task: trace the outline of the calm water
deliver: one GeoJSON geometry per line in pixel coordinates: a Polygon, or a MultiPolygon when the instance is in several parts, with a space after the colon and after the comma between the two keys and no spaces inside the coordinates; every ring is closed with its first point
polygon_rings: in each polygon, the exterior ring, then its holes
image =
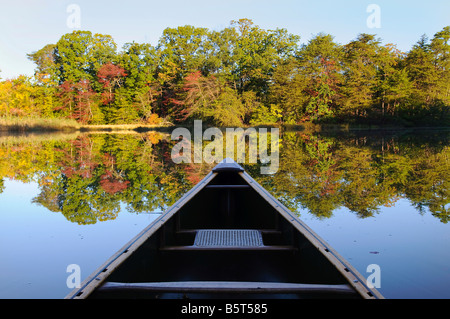
{"type": "MultiPolygon", "coordinates": [[[[215,164],[175,164],[171,159],[171,150],[176,143],[167,134],[153,132],[140,134],[107,134],[0,136],[0,291],[0,298],[62,298],[71,291],[66,284],[68,264],[80,265],[82,280],[86,277],[208,173],[215,164]]],[[[390,132],[359,131],[339,135],[298,132],[283,132],[280,137],[280,162],[278,172],[272,175],[260,175],[259,164],[241,164],[253,177],[294,212],[351,263],[364,276],[368,276],[367,265],[378,264],[381,270],[381,293],[388,298],[450,298],[450,265],[449,184],[450,164],[449,131],[412,131],[390,132]]]]}

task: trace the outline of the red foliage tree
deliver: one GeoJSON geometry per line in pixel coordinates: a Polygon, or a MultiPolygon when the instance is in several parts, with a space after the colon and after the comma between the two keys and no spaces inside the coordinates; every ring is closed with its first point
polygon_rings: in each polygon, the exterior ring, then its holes
{"type": "Polygon", "coordinates": [[[99,163],[95,155],[92,150],[93,141],[86,137],[85,135],[74,140],[69,142],[71,145],[69,149],[62,149],[60,150],[63,155],[62,160],[60,164],[62,168],[62,173],[69,178],[74,177],[72,176],[77,175],[83,178],[91,178],[94,174],[94,172],[99,163]]]}
{"type": "Polygon", "coordinates": [[[93,99],[96,93],[91,88],[89,80],[82,80],[77,83],[76,87],[77,93],[76,97],[77,101],[77,106],[74,111],[73,115],[75,119],[76,119],[81,123],[86,124],[92,117],[92,111],[91,104],[93,103],[93,99]]]}
{"type": "Polygon", "coordinates": [[[80,80],[79,82],[75,83],[68,81],[63,82],[60,86],[60,91],[58,95],[62,104],[54,110],[67,110],[68,116],[75,119],[79,122],[85,124],[92,118],[92,103],[94,102],[95,94],[96,94],[92,89],[89,80],[80,80]]]}
{"type": "Polygon", "coordinates": [[[122,179],[122,177],[116,172],[115,167],[116,161],[115,157],[105,152],[102,159],[105,168],[105,172],[100,178],[100,185],[103,190],[109,194],[113,194],[124,191],[128,186],[130,182],[122,179]]]}
{"type": "Polygon", "coordinates": [[[71,113],[72,115],[72,108],[73,108],[75,104],[74,100],[75,96],[75,90],[73,82],[69,81],[64,81],[59,87],[59,91],[57,95],[59,98],[61,102],[61,106],[55,107],[55,110],[59,111],[60,110],[67,109],[70,115],[71,113]]]}
{"type": "Polygon", "coordinates": [[[112,102],[114,98],[114,94],[113,92],[115,88],[120,86],[123,78],[127,76],[127,75],[124,69],[109,62],[103,65],[97,72],[97,76],[99,83],[102,83],[105,90],[102,94],[103,100],[105,104],[112,102]]]}
{"type": "Polygon", "coordinates": [[[184,80],[181,89],[176,94],[177,98],[171,98],[170,101],[172,104],[172,113],[176,115],[176,119],[180,121],[184,121],[190,116],[195,113],[202,113],[206,106],[214,102],[220,96],[220,84],[217,78],[212,75],[205,77],[199,70],[188,74],[184,80]]]}
{"type": "Polygon", "coordinates": [[[128,186],[130,182],[121,180],[114,177],[112,172],[111,171],[107,171],[106,173],[101,176],[100,184],[102,189],[106,192],[110,194],[113,194],[124,191],[128,186]]]}

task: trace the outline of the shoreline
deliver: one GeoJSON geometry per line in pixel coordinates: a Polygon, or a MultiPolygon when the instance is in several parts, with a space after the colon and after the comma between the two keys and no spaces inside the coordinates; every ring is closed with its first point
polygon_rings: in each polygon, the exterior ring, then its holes
{"type": "MultiPolygon", "coordinates": [[[[161,124],[157,125],[143,124],[116,124],[84,125],[78,123],[74,120],[63,119],[33,118],[0,118],[0,134],[33,133],[73,133],[77,132],[84,133],[102,133],[107,132],[111,133],[118,132],[132,132],[141,133],[151,131],[159,131],[166,132],[178,127],[184,127],[189,128],[193,127],[193,123],[176,124],[161,124]]],[[[331,132],[374,131],[437,130],[449,130],[450,126],[428,125],[408,126],[402,125],[388,124],[384,125],[380,124],[361,124],[353,123],[317,124],[306,122],[299,124],[284,124],[270,123],[252,126],[242,126],[243,129],[263,127],[277,127],[284,131],[303,131],[308,133],[331,132]]],[[[202,128],[214,127],[205,122],[202,128]]],[[[225,129],[225,127],[219,127],[219,129],[225,129]]]]}

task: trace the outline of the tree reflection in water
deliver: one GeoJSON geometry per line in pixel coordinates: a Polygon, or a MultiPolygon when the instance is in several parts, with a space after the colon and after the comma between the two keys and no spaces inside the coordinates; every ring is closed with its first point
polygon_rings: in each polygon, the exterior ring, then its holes
{"type": "MultiPolygon", "coordinates": [[[[260,175],[260,164],[241,163],[247,172],[292,210],[306,209],[320,218],[329,218],[339,207],[345,207],[362,218],[376,215],[382,206],[393,206],[399,198],[407,198],[422,214],[428,210],[444,224],[449,221],[449,176],[450,172],[448,132],[429,132],[422,134],[393,134],[356,133],[340,135],[309,133],[302,131],[284,131],[280,136],[280,169],[273,175],[260,175]]],[[[38,183],[40,192],[32,201],[54,212],[61,212],[68,220],[80,224],[89,224],[116,218],[123,208],[132,213],[143,213],[164,209],[172,204],[210,171],[215,164],[174,164],[171,159],[171,150],[177,141],[170,140],[170,135],[157,132],[149,132],[138,134],[83,134],[70,138],[22,139],[0,139],[0,193],[4,189],[3,182],[5,178],[38,183]]]]}

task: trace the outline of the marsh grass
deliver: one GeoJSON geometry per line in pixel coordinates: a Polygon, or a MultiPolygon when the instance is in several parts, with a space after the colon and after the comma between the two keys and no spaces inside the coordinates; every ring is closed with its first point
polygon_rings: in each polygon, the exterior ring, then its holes
{"type": "Polygon", "coordinates": [[[4,146],[21,144],[26,143],[26,144],[35,145],[36,147],[40,147],[42,143],[53,142],[58,141],[67,141],[74,140],[81,134],[78,132],[56,132],[58,131],[48,132],[37,131],[33,132],[0,132],[0,146],[4,146]]]}
{"type": "Polygon", "coordinates": [[[121,133],[129,131],[130,132],[138,132],[138,133],[150,131],[166,131],[172,127],[172,124],[162,124],[158,125],[144,124],[108,124],[106,125],[83,125],[80,127],[80,131],[83,132],[95,133],[97,132],[101,133],[104,132],[117,133],[115,132],[121,133]]]}
{"type": "Polygon", "coordinates": [[[120,132],[129,131],[142,132],[154,130],[164,130],[170,127],[172,123],[163,123],[159,125],[139,124],[95,125],[84,125],[80,124],[73,119],[53,118],[23,117],[15,117],[12,116],[8,117],[0,117],[0,132],[8,132],[13,133],[22,132],[73,132],[77,131],[82,132],[120,132]]]}
{"type": "Polygon", "coordinates": [[[80,125],[76,121],[72,119],[50,118],[24,117],[0,117],[0,132],[24,132],[47,131],[76,131],[80,129],[80,125]]]}

